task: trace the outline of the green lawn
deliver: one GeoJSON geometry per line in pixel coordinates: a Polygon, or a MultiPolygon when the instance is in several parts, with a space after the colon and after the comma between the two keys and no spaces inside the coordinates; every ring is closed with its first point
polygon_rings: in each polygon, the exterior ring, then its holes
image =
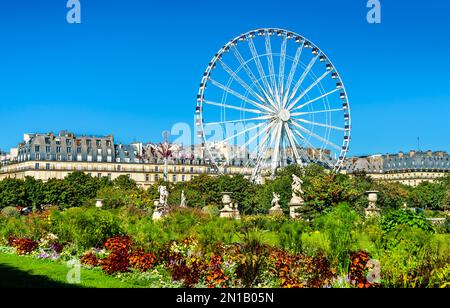
{"type": "Polygon", "coordinates": [[[80,277],[81,284],[68,284],[66,277],[70,269],[65,263],[46,260],[42,260],[26,256],[20,256],[0,253],[0,288],[9,287],[29,288],[36,287],[50,287],[65,288],[70,287],[97,288],[124,288],[139,287],[139,286],[120,281],[119,279],[105,275],[99,270],[89,270],[82,267],[80,277]]]}

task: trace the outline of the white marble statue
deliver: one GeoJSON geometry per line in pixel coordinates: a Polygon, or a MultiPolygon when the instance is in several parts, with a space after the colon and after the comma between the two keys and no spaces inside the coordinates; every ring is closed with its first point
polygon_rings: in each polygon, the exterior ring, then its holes
{"type": "Polygon", "coordinates": [[[160,206],[166,206],[167,204],[167,199],[169,194],[166,186],[160,185],[158,188],[158,193],[160,194],[159,203],[160,206]]]}
{"type": "Polygon", "coordinates": [[[302,198],[302,196],[304,193],[301,186],[303,183],[303,182],[299,177],[294,174],[291,176],[293,177],[292,188],[292,198],[302,198]]]}
{"type": "Polygon", "coordinates": [[[279,203],[280,199],[280,195],[274,192],[273,193],[273,198],[271,202],[272,209],[277,208],[279,208],[280,207],[279,203]]]}
{"type": "Polygon", "coordinates": [[[186,197],[183,189],[181,193],[181,198],[180,207],[186,207],[186,197]]]}

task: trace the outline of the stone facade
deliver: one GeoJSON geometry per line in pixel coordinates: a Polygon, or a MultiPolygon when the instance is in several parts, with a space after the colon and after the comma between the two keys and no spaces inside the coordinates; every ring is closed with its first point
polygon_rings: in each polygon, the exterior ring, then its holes
{"type": "Polygon", "coordinates": [[[379,181],[396,182],[411,186],[416,186],[425,181],[432,182],[439,178],[447,175],[450,171],[450,155],[445,152],[441,151],[434,152],[430,151],[425,152],[419,151],[411,151],[407,153],[400,152],[396,154],[376,155],[372,156],[351,158],[347,159],[342,172],[349,174],[365,174],[379,181]]]}

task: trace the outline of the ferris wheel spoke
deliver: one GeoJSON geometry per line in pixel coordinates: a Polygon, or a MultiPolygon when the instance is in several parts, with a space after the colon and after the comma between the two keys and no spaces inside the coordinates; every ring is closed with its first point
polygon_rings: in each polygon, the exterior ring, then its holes
{"type": "MultiPolygon", "coordinates": [[[[290,128],[293,133],[294,131],[294,136],[297,135],[305,146],[310,148],[312,149],[316,148],[309,142],[309,140],[302,135],[298,130],[294,128],[290,128]]],[[[310,156],[305,151],[297,140],[297,138],[294,138],[295,142],[297,142],[299,145],[300,151],[305,159],[306,162],[311,162],[310,156]]]]}
{"type": "Polygon", "coordinates": [[[268,134],[264,137],[266,137],[261,145],[261,147],[255,149],[251,154],[252,154],[257,150],[258,150],[258,154],[256,158],[252,174],[252,180],[256,179],[261,169],[261,167],[262,161],[265,156],[267,156],[268,146],[268,142],[267,144],[269,134],[268,134]]]}
{"type": "Polygon", "coordinates": [[[322,80],[328,75],[332,72],[332,70],[328,70],[317,79],[306,89],[289,105],[287,109],[289,110],[295,106],[304,96],[322,80]]]}
{"type": "Polygon", "coordinates": [[[264,89],[260,84],[255,76],[243,58],[236,46],[232,46],[231,50],[232,48],[233,53],[244,69],[248,76],[252,81],[254,85],[258,87],[259,91],[265,96],[267,97],[268,95],[264,89]]]}
{"type": "MultiPolygon", "coordinates": [[[[315,151],[315,147],[297,130],[295,128],[293,131],[299,136],[302,141],[310,147],[312,151],[315,151]]],[[[330,169],[334,169],[332,168],[335,167],[326,160],[321,160],[324,162],[325,162],[330,169]]],[[[309,162],[313,161],[311,160],[309,155],[305,153],[306,157],[307,157],[309,162]]],[[[314,160],[314,156],[313,154],[313,158],[314,160]]]]}
{"type": "MultiPolygon", "coordinates": [[[[254,60],[256,64],[257,69],[264,86],[265,86],[267,92],[270,93],[271,91],[270,86],[267,80],[265,72],[261,62],[259,58],[260,56],[257,51],[252,38],[248,38],[248,44],[254,60]]],[[[271,100],[270,97],[266,97],[273,106],[274,107],[275,107],[272,102],[272,98],[271,100]]]]}
{"type": "Polygon", "coordinates": [[[282,137],[281,135],[283,126],[282,122],[280,122],[276,125],[275,132],[275,139],[274,149],[272,155],[271,167],[272,169],[272,174],[275,174],[276,169],[278,166],[278,162],[280,149],[280,145],[282,141],[282,137]]]}
{"type": "Polygon", "coordinates": [[[292,91],[292,93],[287,93],[285,94],[289,97],[288,99],[289,101],[293,99],[304,80],[314,65],[320,54],[319,54],[314,57],[313,57],[301,76],[300,78],[295,85],[292,91]]]}
{"type": "Polygon", "coordinates": [[[210,82],[217,87],[218,87],[236,97],[240,99],[253,105],[253,106],[266,111],[268,113],[272,112],[272,111],[269,107],[259,104],[259,103],[252,100],[233,90],[226,86],[212,79],[210,79],[210,82]]]}
{"type": "Polygon", "coordinates": [[[235,80],[247,91],[254,97],[260,101],[264,102],[264,98],[262,97],[258,94],[244,81],[225,63],[221,60],[219,60],[219,62],[226,72],[235,80]]]}
{"type": "Polygon", "coordinates": [[[334,112],[338,112],[343,110],[341,109],[331,109],[327,110],[322,110],[307,112],[301,112],[291,113],[292,118],[293,117],[305,115],[316,114],[323,113],[334,112]]]}
{"type": "Polygon", "coordinates": [[[222,103],[220,103],[204,100],[203,102],[206,104],[231,109],[242,111],[244,111],[259,114],[265,114],[265,113],[259,110],[255,109],[244,108],[226,104],[222,103]]]}
{"type": "Polygon", "coordinates": [[[284,129],[285,127],[287,137],[290,144],[295,157],[297,163],[299,163],[302,161],[298,152],[297,145],[294,141],[295,140],[292,132],[290,129],[288,124],[286,123],[284,123],[284,129]]]}
{"type": "Polygon", "coordinates": [[[297,51],[292,64],[290,72],[287,79],[285,88],[285,92],[283,96],[283,106],[284,108],[286,104],[288,99],[288,95],[285,94],[289,93],[289,92],[294,76],[297,69],[298,65],[303,49],[304,44],[302,43],[300,47],[298,47],[297,51]]]}
{"type": "Polygon", "coordinates": [[[260,124],[253,126],[250,127],[244,130],[243,130],[232,136],[228,137],[227,138],[222,141],[225,142],[226,142],[244,134],[252,130],[257,129],[262,126],[267,124],[265,123],[260,123],[260,124]]]}
{"type": "Polygon", "coordinates": [[[271,128],[275,122],[273,121],[268,124],[254,136],[251,138],[245,143],[241,146],[241,149],[246,147],[253,143],[253,142],[263,134],[268,132],[271,128]]]}
{"type": "Polygon", "coordinates": [[[315,122],[300,118],[298,118],[294,120],[297,121],[313,125],[324,127],[332,129],[341,131],[345,131],[345,129],[340,127],[335,126],[322,123],[315,122]]]}
{"type": "Polygon", "coordinates": [[[286,57],[287,39],[287,35],[283,35],[283,40],[281,48],[280,56],[279,77],[278,85],[279,87],[279,96],[282,97],[283,95],[284,90],[283,85],[284,81],[286,57]]]}
{"type": "MultiPolygon", "coordinates": [[[[262,163],[262,161],[267,154],[269,147],[272,142],[272,140],[268,143],[269,137],[270,136],[272,136],[272,133],[267,133],[264,137],[264,138],[260,146],[255,148],[255,150],[250,154],[252,154],[257,151],[258,151],[258,153],[256,159],[254,170],[254,175],[253,173],[252,177],[256,175],[259,171],[262,163]]],[[[269,130],[273,131],[273,127],[269,130]]]]}
{"type": "Polygon", "coordinates": [[[268,33],[265,38],[265,44],[267,57],[269,69],[269,75],[271,83],[272,89],[272,93],[277,100],[278,100],[278,94],[276,82],[275,77],[275,70],[274,66],[272,49],[270,40],[270,36],[268,33]]]}
{"type": "Polygon", "coordinates": [[[226,121],[216,122],[206,123],[204,124],[205,126],[220,125],[234,123],[244,122],[251,121],[266,120],[271,118],[273,116],[269,115],[267,115],[265,116],[257,117],[245,119],[232,120],[226,121]]]}
{"type": "Polygon", "coordinates": [[[308,105],[312,103],[330,95],[338,91],[339,91],[339,89],[335,89],[322,95],[318,97],[308,101],[303,104],[296,107],[291,110],[292,111],[300,109],[307,106],[308,105]]]}
{"type": "Polygon", "coordinates": [[[293,121],[290,122],[301,131],[322,142],[325,144],[329,145],[336,149],[340,151],[341,149],[341,148],[332,142],[320,136],[305,128],[297,123],[293,121]]]}

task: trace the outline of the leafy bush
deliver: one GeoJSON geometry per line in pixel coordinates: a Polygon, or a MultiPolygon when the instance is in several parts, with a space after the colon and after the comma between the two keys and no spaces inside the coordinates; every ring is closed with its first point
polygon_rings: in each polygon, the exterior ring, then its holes
{"type": "Polygon", "coordinates": [[[434,269],[444,267],[449,261],[450,250],[447,245],[443,246],[437,239],[435,235],[416,226],[411,227],[403,225],[399,225],[393,230],[387,234],[385,238],[386,244],[385,243],[386,250],[380,257],[382,284],[386,287],[405,287],[409,288],[420,287],[426,287],[429,283],[434,269]]]}
{"type": "Polygon", "coordinates": [[[10,246],[15,248],[17,253],[20,255],[29,254],[35,250],[38,246],[37,242],[32,240],[33,239],[25,238],[16,238],[11,236],[8,240],[10,246]]]}
{"type": "Polygon", "coordinates": [[[104,272],[110,275],[115,273],[122,272],[128,272],[129,270],[130,265],[129,260],[129,255],[127,251],[121,250],[117,250],[119,251],[114,251],[109,254],[107,258],[101,260],[102,269],[104,272]]]}
{"type": "Polygon", "coordinates": [[[352,231],[356,229],[356,226],[359,220],[359,216],[352,210],[348,204],[344,203],[334,209],[329,213],[317,219],[317,226],[325,233],[329,240],[330,246],[330,257],[333,262],[339,265],[341,272],[345,273],[348,271],[350,252],[355,241],[352,231]]]}
{"type": "Polygon", "coordinates": [[[415,213],[410,210],[397,209],[399,210],[394,210],[389,212],[382,217],[380,226],[384,232],[389,232],[396,228],[397,226],[402,225],[413,227],[414,226],[428,232],[434,232],[433,226],[428,222],[423,214],[415,213]]]}
{"type": "Polygon", "coordinates": [[[225,273],[223,268],[224,266],[223,257],[218,255],[212,255],[207,271],[205,280],[207,284],[208,288],[224,288],[228,286],[230,279],[225,273]]]}
{"type": "Polygon", "coordinates": [[[371,283],[367,278],[370,270],[374,270],[369,265],[371,260],[370,256],[367,252],[363,251],[359,251],[351,254],[350,259],[349,275],[350,283],[355,286],[359,288],[367,288],[378,287],[379,285],[375,283],[371,283]]]}
{"type": "Polygon", "coordinates": [[[6,206],[8,207],[3,208],[1,212],[5,217],[10,217],[8,218],[15,217],[19,217],[20,213],[19,212],[16,208],[11,206],[6,206]]]}
{"type": "Polygon", "coordinates": [[[300,221],[295,221],[294,222],[284,223],[281,227],[278,234],[279,242],[282,248],[291,252],[297,254],[302,252],[302,234],[305,229],[305,225],[300,221]]]}
{"type": "Polygon", "coordinates": [[[50,218],[50,230],[59,236],[60,240],[64,242],[73,242],[78,245],[79,248],[86,249],[93,247],[98,247],[108,238],[121,233],[120,222],[117,217],[113,213],[95,208],[91,208],[87,209],[83,208],[72,208],[62,212],[53,212],[50,218]]]}
{"type": "Polygon", "coordinates": [[[156,260],[156,256],[155,255],[150,253],[146,253],[142,250],[137,250],[131,254],[129,258],[131,267],[140,271],[141,272],[145,272],[149,270],[154,265],[156,260]]]}
{"type": "Polygon", "coordinates": [[[93,252],[90,251],[86,253],[80,258],[80,263],[82,264],[90,267],[94,267],[98,265],[99,263],[99,261],[97,257],[93,252]]]}

